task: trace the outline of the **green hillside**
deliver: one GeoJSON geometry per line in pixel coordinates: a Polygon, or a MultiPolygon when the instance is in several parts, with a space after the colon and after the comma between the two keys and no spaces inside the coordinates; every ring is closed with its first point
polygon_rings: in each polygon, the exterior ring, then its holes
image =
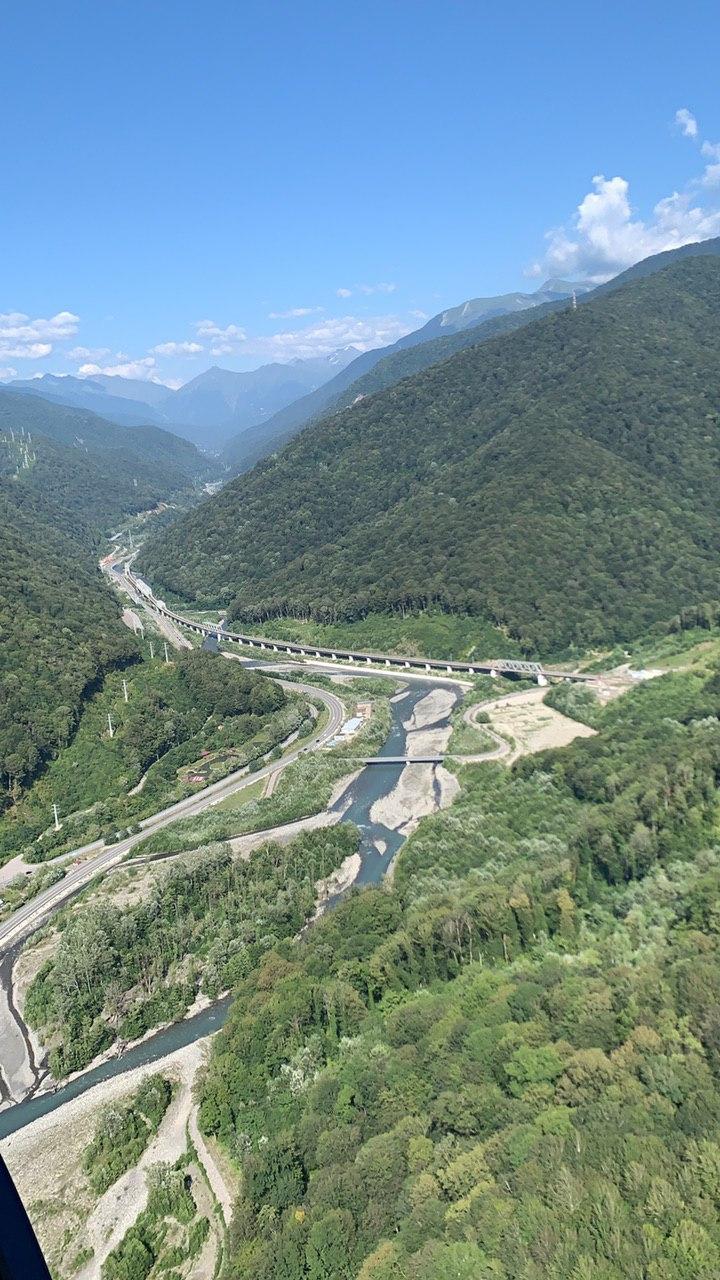
{"type": "Polygon", "coordinates": [[[120,623],[116,598],[105,586],[95,565],[92,535],[81,523],[25,488],[7,480],[0,480],[0,544],[4,550],[0,563],[0,771],[4,802],[9,802],[40,771],[52,753],[70,741],[83,698],[106,671],[135,657],[135,642],[130,632],[120,623]]]}
{"type": "Polygon", "coordinates": [[[17,475],[17,483],[44,495],[68,512],[77,512],[89,524],[105,529],[125,513],[150,509],[160,500],[190,493],[199,482],[216,475],[215,465],[189,442],[157,427],[125,427],[110,423],[88,411],[63,406],[1,388],[0,393],[0,474],[17,475]],[[23,441],[29,438],[30,467],[23,468],[23,441]]]}
{"type": "MultiPolygon", "coordinates": [[[[467,348],[535,323],[543,317],[571,306],[567,298],[520,311],[492,317],[459,332],[450,332],[409,346],[400,340],[379,360],[376,352],[365,353],[333,380],[279,412],[261,426],[232,438],[224,448],[224,460],[234,473],[249,470],[255,463],[281,447],[307,425],[353,404],[359,398],[393,386],[404,378],[428,368],[467,348]]],[[[578,298],[578,304],[583,305],[590,299],[615,290],[626,283],[652,274],[672,263],[696,256],[720,255],[720,237],[654,255],[636,264],[607,283],[578,298]]]]}
{"type": "Polygon", "coordinates": [[[228,605],[231,617],[253,621],[285,616],[351,621],[371,613],[434,608],[468,613],[502,626],[529,651],[558,652],[567,646],[626,640],[695,600],[720,596],[720,429],[720,258],[689,255],[648,276],[465,351],[322,422],[179,522],[146,549],[142,566],[156,584],[202,603],[228,605]]]}
{"type": "Polygon", "coordinates": [[[198,490],[198,481],[208,474],[208,462],[191,444],[157,428],[122,428],[82,410],[71,409],[0,389],[0,544],[4,548],[0,572],[0,775],[6,804],[40,773],[49,759],[73,735],[82,703],[106,672],[135,656],[135,642],[120,621],[117,600],[103,582],[96,565],[102,532],[107,532],[122,516],[154,507],[158,501],[178,498],[187,502],[198,490]]]}

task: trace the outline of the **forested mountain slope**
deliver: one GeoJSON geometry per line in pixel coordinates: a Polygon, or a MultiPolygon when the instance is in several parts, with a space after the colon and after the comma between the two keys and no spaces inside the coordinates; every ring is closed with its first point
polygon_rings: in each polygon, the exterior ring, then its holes
{"type": "Polygon", "coordinates": [[[105,528],[122,514],[151,508],[160,500],[191,490],[199,481],[216,475],[216,466],[191,443],[156,426],[126,427],[111,423],[89,411],[52,403],[39,397],[21,394],[4,388],[0,390],[0,473],[15,472],[20,454],[21,433],[30,434],[29,454],[35,456],[28,470],[20,468],[17,482],[40,491],[64,509],[80,512],[87,523],[105,528]]]}
{"type": "Polygon", "coordinates": [[[134,639],[120,621],[118,602],[104,584],[96,564],[101,535],[124,515],[151,508],[160,500],[190,494],[208,463],[192,445],[156,428],[124,429],[86,412],[44,402],[38,398],[0,390],[0,595],[0,777],[4,794],[0,806],[40,771],[47,760],[72,734],[83,698],[102,674],[135,654],[134,639]]]}
{"type": "Polygon", "coordinates": [[[403,378],[427,368],[462,350],[502,334],[511,332],[570,305],[569,293],[574,287],[579,305],[595,296],[615,290],[631,280],[643,278],[676,261],[697,255],[720,254],[720,237],[650,256],[593,291],[582,285],[549,282],[535,297],[541,302],[535,307],[479,314],[470,324],[444,331],[441,322],[444,313],[387,349],[363,353],[339,376],[318,390],[280,411],[255,431],[245,432],[229,441],[223,458],[233,472],[248,471],[256,462],[282,446],[308,424],[354,403],[358,398],[395,385],[403,378]]]}
{"type": "Polygon", "coordinates": [[[93,539],[87,527],[34,492],[10,480],[0,479],[0,639],[0,776],[3,790],[0,807],[37,773],[50,754],[67,742],[75,725],[78,708],[87,687],[112,666],[131,659],[136,651],[132,634],[119,622],[117,601],[103,583],[94,561],[93,539]]]}
{"type": "Polygon", "coordinates": [[[420,329],[412,332],[388,347],[364,352],[330,381],[291,403],[260,424],[231,438],[223,450],[223,460],[233,472],[245,471],[296,435],[305,425],[351,404],[360,396],[395,384],[402,378],[496,334],[513,330],[529,322],[537,314],[566,304],[566,295],[547,290],[538,292],[531,306],[529,299],[534,295],[508,295],[504,298],[476,300],[477,303],[497,303],[497,307],[478,308],[466,322],[457,321],[442,325],[443,316],[463,312],[462,306],[438,315],[420,329]],[[525,305],[517,306],[517,299],[525,298],[525,305]]]}
{"type": "Polygon", "coordinates": [[[556,652],[573,642],[583,645],[630,637],[693,600],[720,597],[720,258],[688,255],[648,277],[465,351],[319,424],[186,517],[146,549],[142,566],[156,583],[200,602],[228,604],[232,618],[255,620],[282,615],[353,619],[373,610],[414,609],[433,604],[481,616],[507,628],[529,651],[556,652]]]}

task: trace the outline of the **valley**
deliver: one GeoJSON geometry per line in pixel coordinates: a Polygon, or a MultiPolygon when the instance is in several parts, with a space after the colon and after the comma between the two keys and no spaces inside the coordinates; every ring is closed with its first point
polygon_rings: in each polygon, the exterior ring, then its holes
{"type": "Polygon", "coordinates": [[[678,1257],[691,1238],[713,1259],[714,1229],[704,1195],[683,1171],[714,1159],[718,961],[712,909],[717,879],[720,615],[714,596],[717,255],[682,254],[570,308],[563,299],[479,321],[477,341],[319,422],[273,458],[214,492],[213,463],[170,434],[140,427],[129,470],[154,479],[122,488],[125,436],[85,411],[10,392],[2,483],[9,500],[6,616],[13,639],[3,685],[15,728],[3,739],[6,798],[0,820],[0,1141],[59,1280],[123,1280],[173,1274],[205,1280],[227,1261],[233,1280],[312,1275],[318,1250],[337,1258],[322,1280],[431,1280],[448,1273],[537,1280],[542,1256],[584,1266],[598,1213],[616,1215],[612,1254],[630,1275],[644,1249],[678,1257]],[[663,578],[671,531],[677,532],[678,572],[663,578]],[[32,405],[33,425],[11,426],[17,403],[32,405]],[[658,1184],[676,1212],[658,1224],[658,1184]],[[686,428],[682,451],[672,437],[681,412],[686,428]],[[42,1180],[26,1173],[49,1152],[42,1180]],[[667,377],[665,344],[679,355],[667,377]]]}
{"type": "MultiPolygon", "coordinates": [[[[208,1031],[216,1032],[227,1013],[227,1001],[208,1007],[208,1013],[215,1009],[214,1023],[203,1012],[177,1026],[189,1048],[170,1048],[178,1034],[173,1026],[101,1065],[77,1075],[69,1086],[49,1095],[42,1090],[35,1098],[0,1115],[0,1133],[7,1135],[2,1146],[12,1171],[16,1171],[20,1188],[25,1188],[22,1171],[51,1142],[60,1118],[64,1131],[78,1122],[83,1135],[116,1099],[129,1098],[139,1079],[157,1069],[179,1083],[181,1115],[197,1128],[196,1112],[191,1111],[189,1087],[202,1061],[197,1051],[209,1048],[208,1031]],[[133,1066],[136,1053],[143,1053],[144,1067],[133,1066]],[[100,1076],[104,1083],[93,1083],[100,1076]]],[[[355,881],[371,885],[393,865],[399,846],[416,827],[423,814],[452,801],[458,787],[453,774],[447,774],[438,794],[436,778],[444,772],[435,766],[408,766],[404,768],[372,769],[351,775],[338,787],[329,807],[335,821],[351,821],[362,829],[361,856],[350,880],[336,882],[345,890],[355,881]]],[[[75,1246],[87,1238],[98,1265],[119,1242],[143,1207],[137,1178],[107,1197],[107,1209],[87,1197],[72,1144],[63,1143],[62,1156],[49,1162],[44,1203],[50,1208],[57,1198],[57,1186],[73,1187],[72,1197],[76,1204],[86,1204],[82,1215],[90,1234],[84,1238],[84,1230],[74,1233],[74,1256],[70,1258],[57,1229],[68,1219],[38,1207],[32,1209],[44,1245],[57,1260],[61,1275],[74,1274],[73,1257],[81,1254],[75,1246]]],[[[395,708],[394,726],[382,749],[394,755],[404,734],[406,755],[414,755],[418,736],[441,732],[446,743],[450,733],[448,718],[464,689],[447,680],[428,683],[427,678],[408,677],[398,686],[397,678],[365,672],[360,676],[329,666],[319,675],[308,662],[300,688],[321,693],[332,687],[343,697],[348,686],[363,685],[371,692],[386,686],[395,708]]],[[[181,1155],[183,1141],[175,1122],[175,1147],[154,1144],[137,1172],[140,1179],[150,1160],[175,1158],[181,1155]]],[[[137,874],[131,863],[122,862],[120,870],[102,881],[100,901],[114,902],[113,878],[133,885],[137,874]]],[[[53,953],[52,932],[44,928],[39,946],[42,957],[53,953]]],[[[32,949],[28,952],[29,972],[38,971],[32,949]]],[[[34,1181],[33,1196],[43,1192],[34,1181]]],[[[281,832],[264,832],[267,840],[281,832]]],[[[45,904],[44,911],[51,911],[54,904],[45,904]]],[[[11,965],[18,952],[10,952],[11,965]]],[[[6,965],[6,982],[12,980],[6,965]]],[[[22,985],[27,995],[27,977],[22,985]]],[[[236,1194],[236,1187],[225,1198],[236,1194]]]]}
{"type": "MultiPolygon", "coordinates": [[[[116,867],[132,867],[172,851],[193,850],[211,840],[226,839],[236,855],[253,857],[252,850],[273,839],[294,839],[314,824],[311,815],[327,802],[329,822],[352,821],[364,833],[354,869],[337,880],[344,892],[353,883],[373,883],[391,863],[404,839],[416,828],[421,816],[451,802],[458,788],[454,776],[438,765],[370,766],[357,773],[358,756],[380,750],[380,756],[422,755],[432,740],[433,753],[447,746],[450,735],[448,718],[464,688],[449,681],[408,675],[390,702],[380,701],[376,729],[372,719],[346,743],[333,748],[319,776],[313,767],[315,796],[290,788],[287,799],[300,810],[287,809],[284,781],[278,789],[277,778],[289,778],[307,752],[338,740],[338,730],[348,714],[347,694],[351,688],[371,699],[386,689],[392,695],[398,681],[377,670],[324,668],[306,661],[292,680],[279,681],[287,693],[305,695],[324,707],[326,719],[299,745],[270,753],[275,759],[249,773],[246,767],[137,823],[137,830],[119,842],[73,850],[58,859],[64,875],[14,911],[0,927],[0,941],[17,956],[16,940],[44,926],[41,938],[46,938],[48,917],[88,887],[116,867]],[[272,795],[242,803],[243,793],[272,778],[272,795]],[[260,831],[248,847],[242,830],[260,831]],[[138,845],[141,857],[128,864],[128,856],[138,845]],[[383,705],[393,708],[392,718],[379,713],[383,705]],[[199,815],[210,810],[211,826],[199,815]],[[324,767],[329,781],[318,786],[324,767]],[[338,761],[328,774],[326,769],[335,756],[338,761]]],[[[161,608],[153,598],[138,592],[127,571],[117,579],[149,613],[148,624],[161,608]]],[[[29,1035],[13,1004],[13,1013],[8,1013],[8,1031],[17,1023],[22,1041],[29,1035]]],[[[12,959],[5,967],[5,990],[12,991],[12,959]]],[[[176,658],[171,669],[159,668],[166,684],[176,666],[176,658]]],[[[19,1100],[10,1077],[9,1096],[19,1100]]],[[[132,741],[138,743],[138,729],[131,727],[132,741]]],[[[184,620],[185,631],[195,627],[193,620],[184,620]]],[[[17,1079],[22,1081],[25,1068],[16,1068],[17,1079]]],[[[14,861],[11,875],[24,869],[14,861]]],[[[41,953],[47,957],[47,943],[41,942],[41,953]]],[[[95,891],[103,901],[105,889],[95,891]]],[[[486,755],[494,757],[495,746],[486,755]]]]}

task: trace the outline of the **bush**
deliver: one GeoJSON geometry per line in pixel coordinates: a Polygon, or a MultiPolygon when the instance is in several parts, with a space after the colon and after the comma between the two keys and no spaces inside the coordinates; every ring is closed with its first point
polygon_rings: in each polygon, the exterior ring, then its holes
{"type": "Polygon", "coordinates": [[[84,1152],[83,1163],[93,1190],[100,1196],[125,1172],[135,1165],[151,1138],[155,1134],[166,1111],[172,1095],[172,1088],[169,1081],[160,1075],[153,1075],[143,1082],[136,1094],[124,1105],[113,1105],[104,1112],[98,1123],[95,1136],[84,1152]]]}

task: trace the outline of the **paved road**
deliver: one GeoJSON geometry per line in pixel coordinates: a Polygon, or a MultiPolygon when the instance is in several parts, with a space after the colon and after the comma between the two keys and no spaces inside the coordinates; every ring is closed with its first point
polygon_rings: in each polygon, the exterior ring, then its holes
{"type": "MultiPolygon", "coordinates": [[[[39,894],[0,925],[0,955],[21,938],[36,930],[49,916],[99,874],[120,862],[128,851],[148,835],[167,826],[179,818],[193,816],[278,769],[278,761],[273,762],[250,774],[245,768],[141,821],[141,831],[110,846],[84,846],[83,852],[98,848],[97,854],[70,870],[62,881],[39,894]]],[[[343,722],[344,708],[340,698],[329,692],[304,683],[279,681],[288,691],[305,693],[323,701],[329,713],[327,723],[300,747],[288,753],[283,762],[283,767],[295,760],[303,753],[321,746],[336,736],[343,722]]]]}

